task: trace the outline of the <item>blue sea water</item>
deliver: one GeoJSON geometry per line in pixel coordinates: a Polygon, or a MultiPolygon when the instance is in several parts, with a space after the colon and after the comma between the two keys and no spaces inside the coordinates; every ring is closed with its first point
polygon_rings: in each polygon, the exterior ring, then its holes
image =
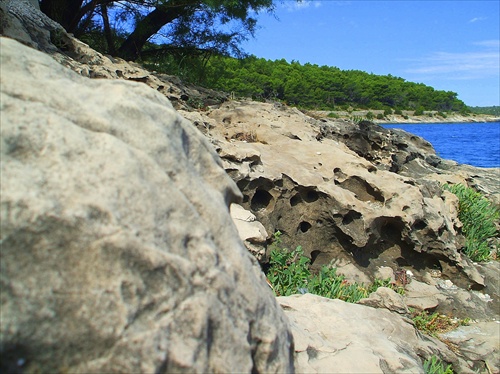
{"type": "Polygon", "coordinates": [[[479,167],[500,167],[500,122],[493,122],[491,123],[449,123],[415,124],[384,124],[383,127],[388,128],[396,128],[401,129],[419,136],[430,142],[433,146],[439,156],[445,159],[450,159],[462,164],[467,164],[479,167]]]}

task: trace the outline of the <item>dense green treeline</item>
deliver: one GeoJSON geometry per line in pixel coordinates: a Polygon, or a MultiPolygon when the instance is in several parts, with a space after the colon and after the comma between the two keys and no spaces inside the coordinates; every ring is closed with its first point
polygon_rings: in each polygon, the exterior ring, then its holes
{"type": "Polygon", "coordinates": [[[491,106],[487,107],[470,107],[471,112],[479,114],[485,114],[497,116],[500,116],[500,106],[491,106]]]}
{"type": "Polygon", "coordinates": [[[285,59],[273,61],[252,56],[241,60],[224,57],[211,58],[207,65],[206,84],[213,88],[233,92],[237,95],[252,97],[256,99],[277,99],[292,105],[308,108],[323,109],[346,108],[350,106],[361,108],[382,109],[386,108],[435,110],[440,111],[466,111],[465,103],[457,99],[457,94],[453,92],[438,91],[429,86],[406,81],[399,77],[377,75],[355,70],[343,71],[336,67],[320,66],[307,63],[303,65],[297,62],[288,63],[285,59]]]}
{"type": "Polygon", "coordinates": [[[420,83],[409,82],[397,77],[376,75],[356,70],[341,70],[336,67],[314,65],[309,63],[303,64],[294,61],[290,63],[283,59],[273,61],[253,56],[242,59],[218,56],[212,56],[202,63],[192,59],[176,65],[173,61],[160,63],[156,60],[155,69],[167,68],[169,73],[178,75],[195,83],[215,89],[233,93],[241,97],[251,97],[257,100],[279,100],[291,105],[312,109],[325,110],[335,110],[351,108],[426,110],[467,112],[467,106],[458,98],[456,93],[448,91],[440,91],[420,83]]]}

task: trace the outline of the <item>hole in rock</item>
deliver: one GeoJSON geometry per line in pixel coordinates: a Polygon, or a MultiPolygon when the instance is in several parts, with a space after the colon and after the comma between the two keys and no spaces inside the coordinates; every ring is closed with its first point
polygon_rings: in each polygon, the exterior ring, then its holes
{"type": "Polygon", "coordinates": [[[299,228],[301,232],[306,233],[312,226],[309,222],[305,221],[303,221],[299,224],[299,228]]]}
{"type": "Polygon", "coordinates": [[[400,267],[407,266],[409,266],[409,262],[404,258],[403,257],[399,257],[395,259],[395,263],[400,267]]]}
{"type": "Polygon", "coordinates": [[[311,190],[307,192],[304,198],[305,201],[309,203],[311,203],[316,201],[319,199],[319,195],[316,191],[312,190],[311,190]]]}
{"type": "Polygon", "coordinates": [[[347,225],[353,222],[353,221],[362,217],[362,214],[358,212],[350,210],[344,217],[343,216],[342,223],[343,225],[347,225]]]}
{"type": "Polygon", "coordinates": [[[363,179],[357,176],[353,176],[340,183],[341,187],[350,191],[354,193],[359,200],[375,202],[375,201],[384,202],[385,199],[381,191],[377,188],[372,186],[367,182],[363,179]]]}
{"type": "Polygon", "coordinates": [[[416,230],[420,230],[424,229],[427,225],[424,220],[418,220],[413,224],[412,228],[416,230]]]}
{"type": "Polygon", "coordinates": [[[262,190],[257,190],[253,196],[251,200],[251,209],[255,211],[265,209],[268,207],[272,200],[272,196],[268,191],[262,190]]]}
{"type": "Polygon", "coordinates": [[[302,199],[301,198],[299,194],[297,192],[297,194],[293,196],[290,200],[290,204],[292,207],[295,206],[300,203],[302,199]]]}
{"type": "Polygon", "coordinates": [[[311,266],[314,263],[317,258],[321,253],[321,251],[317,250],[315,250],[311,252],[311,266]]]}

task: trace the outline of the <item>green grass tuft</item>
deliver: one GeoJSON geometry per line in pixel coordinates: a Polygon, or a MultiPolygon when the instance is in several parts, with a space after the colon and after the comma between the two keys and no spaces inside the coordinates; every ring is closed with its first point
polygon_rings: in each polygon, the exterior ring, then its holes
{"type": "Polygon", "coordinates": [[[425,361],[423,365],[424,373],[427,374],[453,374],[452,366],[450,365],[445,366],[444,364],[437,356],[433,355],[433,356],[425,361]]]}
{"type": "MultiPolygon", "coordinates": [[[[282,248],[281,243],[280,234],[278,231],[275,235],[273,244],[271,245],[270,262],[270,267],[267,273],[267,277],[272,285],[277,296],[287,296],[300,293],[310,293],[333,299],[340,299],[345,301],[354,303],[374,292],[380,286],[393,287],[390,280],[376,280],[373,284],[366,286],[362,284],[350,283],[342,276],[336,274],[336,269],[325,266],[322,267],[318,274],[313,275],[309,269],[310,259],[304,256],[302,248],[299,246],[294,251],[290,251],[286,248],[282,248]]],[[[397,292],[402,292],[398,288],[397,292]]]]}
{"type": "Polygon", "coordinates": [[[454,185],[444,185],[443,188],[455,194],[459,200],[459,218],[463,225],[462,231],[466,239],[464,251],[466,255],[474,261],[486,261],[492,258],[491,250],[487,239],[494,237],[497,233],[496,221],[500,218],[500,210],[495,206],[481,194],[472,189],[460,184],[454,185]]]}

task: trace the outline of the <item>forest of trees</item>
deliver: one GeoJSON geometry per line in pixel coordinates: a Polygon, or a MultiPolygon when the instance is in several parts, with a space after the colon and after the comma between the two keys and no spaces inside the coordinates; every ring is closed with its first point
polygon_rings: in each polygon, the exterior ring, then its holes
{"type": "Polygon", "coordinates": [[[273,12],[274,8],[273,0],[247,0],[241,1],[225,0],[60,0],[39,0],[40,8],[45,14],[62,25],[70,33],[96,47],[103,52],[129,60],[137,60],[145,55],[152,56],[167,53],[175,53],[184,50],[192,54],[208,52],[236,55],[241,53],[240,46],[242,41],[253,36],[257,23],[256,15],[262,12],[273,12]]]}
{"type": "Polygon", "coordinates": [[[497,116],[500,116],[500,106],[491,106],[487,107],[470,107],[471,112],[479,114],[485,114],[497,116]]]}
{"type": "Polygon", "coordinates": [[[436,90],[424,84],[409,82],[397,77],[376,75],[356,70],[341,70],[335,67],[313,65],[308,63],[302,64],[293,61],[289,63],[284,59],[273,61],[253,56],[239,59],[223,56],[214,56],[206,60],[185,60],[181,63],[168,59],[150,64],[151,68],[180,76],[187,80],[207,87],[232,93],[237,96],[248,97],[258,100],[275,100],[303,108],[323,110],[336,110],[349,108],[375,109],[426,110],[467,112],[468,108],[457,96],[456,92],[436,90]]]}
{"type": "Polygon", "coordinates": [[[244,54],[240,47],[242,41],[253,36],[257,23],[258,12],[274,12],[274,0],[203,0],[39,0],[41,10],[76,36],[101,52],[131,60],[136,60],[157,71],[179,76],[189,82],[259,100],[275,100],[303,108],[333,110],[352,108],[453,111],[467,112],[467,106],[457,98],[457,94],[449,91],[439,91],[420,83],[412,83],[391,75],[381,76],[355,70],[341,70],[335,67],[323,66],[280,60],[272,61],[252,56],[242,58],[244,54]]]}

